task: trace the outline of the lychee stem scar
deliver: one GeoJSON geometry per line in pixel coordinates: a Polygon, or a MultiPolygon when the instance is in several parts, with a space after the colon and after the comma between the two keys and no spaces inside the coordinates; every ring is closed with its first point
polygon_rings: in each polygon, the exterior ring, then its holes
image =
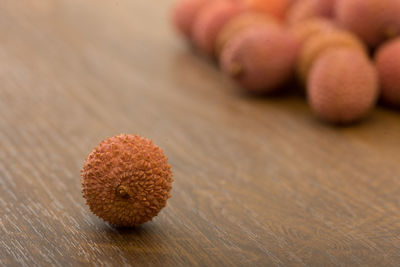
{"type": "Polygon", "coordinates": [[[126,187],[122,185],[119,185],[117,188],[116,192],[118,196],[122,197],[123,198],[129,198],[129,196],[128,191],[126,187]]]}

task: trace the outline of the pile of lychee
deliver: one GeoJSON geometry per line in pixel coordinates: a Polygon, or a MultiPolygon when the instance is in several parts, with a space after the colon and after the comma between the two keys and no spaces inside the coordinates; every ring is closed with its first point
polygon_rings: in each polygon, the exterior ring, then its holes
{"type": "Polygon", "coordinates": [[[304,91],[312,111],[320,118],[328,122],[341,124],[355,122],[365,117],[381,98],[383,103],[400,108],[400,0],[179,0],[173,11],[173,23],[178,30],[200,53],[217,60],[223,73],[230,77],[241,89],[254,94],[268,94],[282,90],[295,80],[304,91]]]}

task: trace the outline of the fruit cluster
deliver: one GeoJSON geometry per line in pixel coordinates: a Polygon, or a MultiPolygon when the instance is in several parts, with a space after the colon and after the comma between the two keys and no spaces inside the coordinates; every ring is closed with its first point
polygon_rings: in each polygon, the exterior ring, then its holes
{"type": "Polygon", "coordinates": [[[325,121],[343,124],[357,121],[365,117],[376,104],[379,97],[386,103],[400,108],[400,0],[180,0],[173,11],[173,22],[178,31],[203,54],[218,60],[221,70],[242,88],[251,93],[266,94],[282,90],[294,76],[305,90],[309,104],[316,115],[325,121]]]}

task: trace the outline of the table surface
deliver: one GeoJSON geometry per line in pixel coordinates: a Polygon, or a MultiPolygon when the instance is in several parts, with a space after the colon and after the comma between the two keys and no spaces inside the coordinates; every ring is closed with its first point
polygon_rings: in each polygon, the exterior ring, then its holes
{"type": "Polygon", "coordinates": [[[209,266],[232,265],[372,265],[400,265],[400,113],[379,106],[365,122],[347,127],[334,127],[320,122],[313,117],[303,97],[290,93],[268,98],[257,98],[244,95],[219,73],[214,64],[195,55],[171,28],[168,15],[173,1],[89,0],[81,1],[59,0],[5,0],[0,6],[0,265],[56,266],[103,265],[200,265],[209,266]],[[121,133],[136,133],[153,139],[167,154],[174,173],[172,197],[167,206],[152,222],[133,229],[113,228],[91,214],[81,194],[80,170],[88,153],[101,139],[121,133]]]}

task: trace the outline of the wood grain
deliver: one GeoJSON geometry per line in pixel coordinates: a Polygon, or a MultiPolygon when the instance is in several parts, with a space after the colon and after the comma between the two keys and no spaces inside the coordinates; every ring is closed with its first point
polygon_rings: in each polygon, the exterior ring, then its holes
{"type": "Polygon", "coordinates": [[[173,1],[87,0],[78,1],[64,0],[18,1],[4,0],[0,7],[0,265],[13,266],[136,266],[140,265],[171,266],[316,266],[398,266],[400,262],[400,113],[379,107],[367,121],[351,127],[337,128],[321,123],[313,117],[303,98],[291,94],[270,98],[252,98],[241,94],[211,64],[194,55],[169,26],[169,11],[173,1]],[[153,139],[167,153],[174,172],[173,193],[167,206],[152,222],[133,229],[112,228],[89,212],[80,193],[80,170],[86,156],[101,139],[120,133],[137,133],[153,139]]]}

